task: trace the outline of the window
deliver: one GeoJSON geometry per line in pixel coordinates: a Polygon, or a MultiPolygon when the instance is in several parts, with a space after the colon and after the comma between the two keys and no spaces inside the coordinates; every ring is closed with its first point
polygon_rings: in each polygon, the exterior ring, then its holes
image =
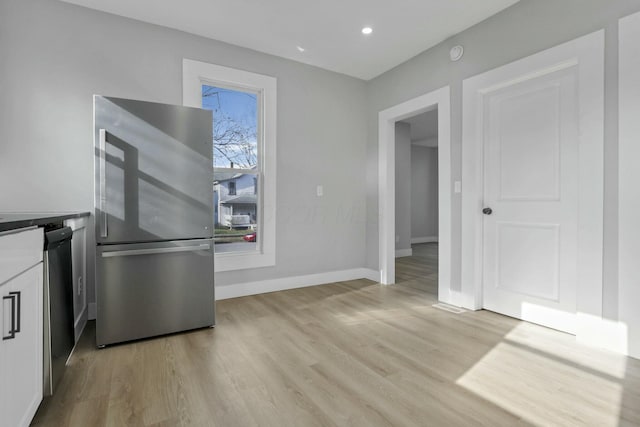
{"type": "Polygon", "coordinates": [[[275,265],[275,152],[276,78],[221,66],[184,59],[183,64],[183,98],[184,105],[213,110],[213,130],[214,170],[213,185],[215,212],[216,271],[226,271],[275,265]]]}

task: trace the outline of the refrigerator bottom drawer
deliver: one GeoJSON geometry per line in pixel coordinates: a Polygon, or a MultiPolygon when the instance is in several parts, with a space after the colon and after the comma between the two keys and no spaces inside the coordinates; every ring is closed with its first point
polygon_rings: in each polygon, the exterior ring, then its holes
{"type": "Polygon", "coordinates": [[[97,345],[101,346],[204,327],[213,326],[215,322],[213,250],[210,239],[200,241],[166,242],[156,244],[138,244],[97,247],[97,310],[96,337],[97,345]]]}

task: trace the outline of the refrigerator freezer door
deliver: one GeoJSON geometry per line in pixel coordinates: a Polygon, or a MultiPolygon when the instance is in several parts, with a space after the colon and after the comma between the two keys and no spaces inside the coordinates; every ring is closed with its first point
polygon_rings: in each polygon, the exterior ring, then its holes
{"type": "Polygon", "coordinates": [[[96,237],[97,243],[125,243],[212,237],[213,231],[212,112],[194,108],[115,98],[94,96],[95,138],[95,167],[96,237]]]}
{"type": "Polygon", "coordinates": [[[214,297],[213,242],[209,239],[137,244],[97,246],[97,322],[96,326],[97,344],[100,346],[214,325],[214,297]]]}

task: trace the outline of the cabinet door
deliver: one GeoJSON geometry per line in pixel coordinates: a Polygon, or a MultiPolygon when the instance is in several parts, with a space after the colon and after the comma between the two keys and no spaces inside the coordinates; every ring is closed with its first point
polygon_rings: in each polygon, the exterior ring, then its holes
{"type": "MultiPolygon", "coordinates": [[[[4,284],[0,283],[0,414],[8,414],[8,410],[10,407],[7,394],[8,383],[7,374],[8,371],[6,357],[6,351],[7,341],[1,338],[7,336],[10,330],[10,313],[11,309],[10,305],[10,301],[6,301],[1,297],[8,295],[10,291],[10,286],[8,283],[4,284]]],[[[0,426],[5,427],[4,421],[0,417],[0,426]]]]}
{"type": "MultiPolygon", "coordinates": [[[[10,292],[16,296],[15,301],[16,328],[15,337],[2,341],[2,364],[0,368],[3,380],[0,386],[0,398],[4,403],[4,408],[1,424],[8,426],[28,426],[32,419],[42,399],[43,378],[42,369],[43,356],[42,351],[42,299],[43,267],[41,263],[3,285],[0,289],[2,296],[7,296],[10,292]]],[[[11,304],[3,301],[3,335],[11,328],[6,326],[11,321],[11,304]]]]}

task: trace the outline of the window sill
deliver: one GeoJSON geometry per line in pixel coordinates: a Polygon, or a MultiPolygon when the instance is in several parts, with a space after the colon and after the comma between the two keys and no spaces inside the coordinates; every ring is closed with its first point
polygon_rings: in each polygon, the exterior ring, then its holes
{"type": "Polygon", "coordinates": [[[264,267],[275,266],[275,255],[268,253],[251,252],[249,253],[245,252],[243,253],[225,253],[215,254],[214,271],[220,272],[251,269],[264,267]]]}

